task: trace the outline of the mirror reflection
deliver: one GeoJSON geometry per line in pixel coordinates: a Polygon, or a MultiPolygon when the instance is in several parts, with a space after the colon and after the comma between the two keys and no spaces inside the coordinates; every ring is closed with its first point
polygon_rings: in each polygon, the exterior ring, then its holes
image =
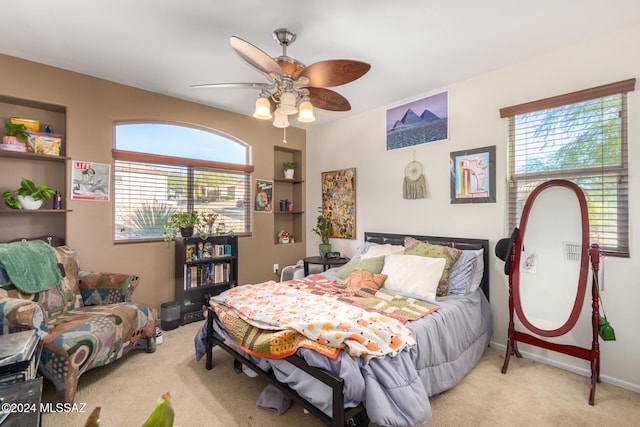
{"type": "Polygon", "coordinates": [[[581,266],[581,255],[583,244],[588,246],[588,242],[583,242],[582,217],[581,207],[577,195],[573,189],[562,186],[551,186],[538,193],[534,200],[528,200],[532,203],[526,223],[520,232],[524,234],[522,242],[522,251],[520,255],[518,292],[520,307],[516,307],[519,317],[529,323],[535,328],[547,331],[556,330],[564,326],[570,329],[577,320],[570,317],[578,296],[581,266]]]}

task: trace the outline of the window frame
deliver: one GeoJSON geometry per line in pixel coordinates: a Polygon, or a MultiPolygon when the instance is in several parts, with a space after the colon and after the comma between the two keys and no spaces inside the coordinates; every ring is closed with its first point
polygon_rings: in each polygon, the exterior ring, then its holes
{"type": "MultiPolygon", "coordinates": [[[[250,154],[250,146],[235,140],[231,137],[209,130],[196,127],[197,129],[220,136],[241,145],[245,145],[247,150],[246,160],[248,164],[231,163],[190,158],[155,154],[124,150],[116,148],[112,149],[114,184],[116,177],[116,171],[115,162],[120,161],[147,164],[151,166],[155,165],[183,167],[188,169],[190,176],[194,171],[203,170],[214,172],[235,172],[247,174],[246,186],[248,190],[247,199],[247,219],[246,229],[240,232],[236,231],[237,235],[247,236],[252,234],[252,213],[249,205],[252,197],[251,176],[255,169],[254,165],[249,164],[250,154]]],[[[154,241],[163,241],[163,236],[156,237],[116,240],[115,228],[117,212],[116,207],[116,198],[114,193],[114,198],[112,218],[114,219],[114,229],[112,233],[114,244],[140,243],[154,241]]],[[[114,126],[134,124],[161,124],[179,127],[194,128],[188,125],[165,122],[144,121],[146,122],[118,122],[114,126]]],[[[194,207],[194,199],[190,193],[187,199],[186,211],[191,211],[194,207]]]]}
{"type": "Polygon", "coordinates": [[[628,178],[628,152],[627,147],[628,109],[627,93],[635,90],[635,78],[557,96],[503,108],[499,110],[501,118],[507,118],[507,153],[508,157],[507,174],[507,212],[509,229],[518,226],[518,211],[522,212],[516,205],[518,198],[517,194],[518,182],[534,179],[546,180],[556,178],[572,179],[578,177],[585,178],[594,175],[594,169],[601,177],[613,170],[622,172],[619,179],[623,179],[625,183],[626,197],[620,204],[621,211],[617,212],[616,226],[618,231],[618,239],[622,241],[624,246],[619,246],[614,250],[607,248],[601,248],[602,252],[612,256],[629,257],[630,224],[628,211],[629,207],[628,178]],[[621,110],[624,114],[621,118],[621,165],[613,167],[607,166],[574,170],[569,169],[517,174],[515,170],[515,166],[511,160],[515,158],[515,124],[516,116],[598,99],[621,94],[621,110]],[[626,228],[621,231],[619,221],[626,222],[626,228]],[[622,231],[626,236],[619,236],[622,231]]]}

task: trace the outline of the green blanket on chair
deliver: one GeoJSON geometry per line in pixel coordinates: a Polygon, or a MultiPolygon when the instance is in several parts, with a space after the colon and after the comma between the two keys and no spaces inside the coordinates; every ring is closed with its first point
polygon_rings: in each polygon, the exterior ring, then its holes
{"type": "Polygon", "coordinates": [[[62,280],[62,276],[57,265],[57,259],[54,251],[52,247],[43,241],[39,240],[32,241],[23,241],[4,244],[0,244],[0,265],[5,269],[10,280],[21,292],[31,294],[50,289],[59,284],[62,280]]]}

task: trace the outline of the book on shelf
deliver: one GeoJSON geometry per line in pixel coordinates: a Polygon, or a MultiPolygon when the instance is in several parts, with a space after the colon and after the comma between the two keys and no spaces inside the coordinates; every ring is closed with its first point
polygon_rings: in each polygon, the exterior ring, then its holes
{"type": "Polygon", "coordinates": [[[184,280],[184,289],[186,290],[191,288],[191,270],[188,265],[185,264],[184,267],[184,276],[183,274],[184,280]]]}
{"type": "Polygon", "coordinates": [[[207,241],[208,242],[204,242],[203,247],[203,254],[202,258],[205,259],[212,258],[213,256],[213,248],[212,243],[207,241]]]}
{"type": "Polygon", "coordinates": [[[186,244],[185,247],[185,261],[188,262],[196,261],[197,259],[197,249],[196,244],[186,244]]]}
{"type": "Polygon", "coordinates": [[[192,289],[198,287],[198,266],[189,266],[190,272],[190,276],[191,286],[190,286],[192,289]]]}

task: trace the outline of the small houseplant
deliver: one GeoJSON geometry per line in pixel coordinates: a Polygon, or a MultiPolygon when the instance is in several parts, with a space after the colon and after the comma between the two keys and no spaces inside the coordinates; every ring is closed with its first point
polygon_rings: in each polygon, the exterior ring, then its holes
{"type": "Polygon", "coordinates": [[[5,201],[5,205],[12,209],[37,209],[41,206],[43,202],[49,200],[56,192],[45,184],[36,185],[34,182],[23,177],[21,180],[19,189],[3,192],[1,196],[5,201]]]}
{"type": "Polygon", "coordinates": [[[323,256],[327,253],[331,251],[331,246],[329,242],[331,223],[330,218],[324,215],[321,208],[317,208],[320,213],[317,219],[316,227],[311,230],[319,236],[321,240],[321,244],[319,246],[320,255],[323,256]]]}
{"type": "Polygon", "coordinates": [[[195,229],[201,228],[204,224],[203,218],[195,211],[173,213],[170,217],[164,224],[164,240],[169,241],[174,237],[177,232],[181,233],[182,237],[191,237],[193,234],[195,229]]]}
{"type": "Polygon", "coordinates": [[[15,124],[17,123],[5,122],[5,136],[3,136],[3,144],[21,146],[25,146],[25,151],[28,144],[28,136],[26,127],[22,123],[15,124]]]}
{"type": "Polygon", "coordinates": [[[283,165],[284,174],[286,179],[293,179],[295,170],[298,166],[297,162],[284,162],[283,165]]]}

